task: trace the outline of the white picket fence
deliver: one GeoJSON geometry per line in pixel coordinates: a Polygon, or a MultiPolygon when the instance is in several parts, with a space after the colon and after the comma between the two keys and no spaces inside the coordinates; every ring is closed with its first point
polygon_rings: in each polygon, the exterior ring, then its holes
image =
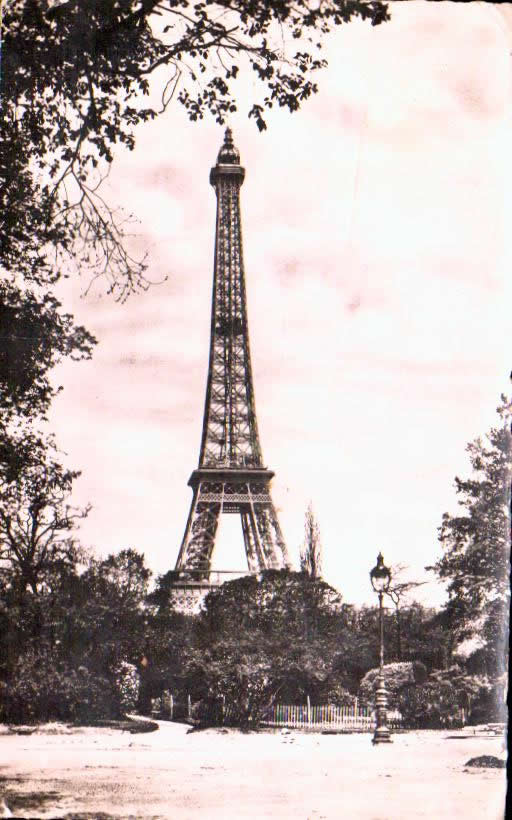
{"type": "MultiPolygon", "coordinates": [[[[316,731],[328,730],[337,731],[349,731],[372,732],[375,727],[375,715],[372,707],[362,706],[357,703],[352,706],[312,705],[308,704],[301,705],[292,705],[276,704],[269,709],[262,722],[264,726],[279,728],[289,728],[316,731]]],[[[153,716],[164,716],[168,719],[172,720],[174,716],[174,697],[169,691],[165,691],[160,698],[154,700],[152,712],[153,716]]],[[[387,714],[387,722],[390,729],[399,729],[403,727],[402,715],[397,710],[389,710],[387,714]]],[[[222,710],[223,720],[227,719],[228,724],[231,710],[227,703],[222,710]]],[[[188,718],[192,719],[192,705],[190,694],[187,698],[187,708],[188,718]]]]}
{"type": "MultiPolygon", "coordinates": [[[[308,729],[312,730],[353,731],[372,732],[375,726],[375,716],[372,708],[361,706],[353,706],[339,707],[332,705],[309,706],[276,704],[269,711],[263,722],[265,726],[280,728],[308,729]]],[[[396,711],[388,711],[388,725],[391,729],[402,728],[402,715],[396,711]]]]}

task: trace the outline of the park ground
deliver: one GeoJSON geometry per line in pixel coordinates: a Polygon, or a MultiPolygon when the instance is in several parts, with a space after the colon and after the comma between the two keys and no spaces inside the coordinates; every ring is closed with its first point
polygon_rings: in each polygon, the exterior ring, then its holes
{"type": "Polygon", "coordinates": [[[158,732],[134,735],[112,729],[50,727],[26,736],[0,731],[0,810],[4,801],[14,817],[65,818],[76,820],[118,818],[170,818],[174,820],[234,820],[268,818],[303,820],[342,818],[349,820],[457,820],[503,820],[506,782],[504,769],[467,768],[467,760],[484,754],[504,758],[504,739],[479,730],[410,732],[394,735],[393,744],[373,747],[369,734],[330,735],[272,732],[242,734],[231,730],[189,731],[186,725],[161,722],[158,732]]]}

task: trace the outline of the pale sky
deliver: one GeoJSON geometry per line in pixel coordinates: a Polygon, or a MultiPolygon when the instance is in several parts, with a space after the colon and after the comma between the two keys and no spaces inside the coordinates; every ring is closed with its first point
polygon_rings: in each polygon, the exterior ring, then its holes
{"type": "MultiPolygon", "coordinates": [[[[418,580],[441,553],[436,534],[444,511],[457,511],[453,477],[469,472],[465,444],[494,425],[500,393],[509,391],[511,320],[512,95],[511,90],[512,12],[509,5],[410,2],[391,5],[392,21],[377,27],[355,22],[332,34],[325,47],[330,67],[317,76],[320,92],[295,115],[273,110],[264,135],[241,113],[229,121],[247,174],[241,197],[252,360],[259,428],[266,465],[275,472],[273,496],[289,551],[297,567],[306,507],[311,500],[322,535],[325,579],[339,589],[348,603],[375,603],[367,575],[381,549],[388,564],[407,563],[410,577],[418,580]]],[[[85,280],[64,292],[65,306],[100,339],[91,363],[63,364],[57,375],[66,388],[55,402],[50,421],[72,466],[82,470],[73,499],[94,508],[81,528],[81,541],[103,555],[129,546],[142,551],[156,574],[175,566],[191,499],[187,481],[198,460],[208,360],[216,200],[207,178],[223,138],[223,129],[210,120],[191,125],[177,102],[158,121],[140,126],[136,150],[119,152],[103,194],[139,217],[137,247],[149,250],[149,278],[166,281],[122,305],[96,293],[81,297],[85,280]]],[[[239,517],[223,516],[214,567],[246,568],[239,517]]],[[[416,597],[435,604],[443,600],[442,588],[431,582],[416,597]]],[[[241,101],[251,81],[242,81],[241,101]]]]}

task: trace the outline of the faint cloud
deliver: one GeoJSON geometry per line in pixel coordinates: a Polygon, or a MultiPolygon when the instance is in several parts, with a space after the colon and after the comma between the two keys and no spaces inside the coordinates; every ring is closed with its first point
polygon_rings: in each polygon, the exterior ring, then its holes
{"type": "Polygon", "coordinates": [[[338,116],[341,126],[345,129],[359,130],[366,116],[366,107],[345,102],[338,106],[337,111],[338,116]]]}
{"type": "Polygon", "coordinates": [[[361,306],[361,297],[357,294],[348,304],[347,302],[346,308],[348,312],[353,313],[357,311],[361,306]]]}
{"type": "Polygon", "coordinates": [[[299,259],[291,259],[281,263],[276,267],[276,271],[279,277],[284,280],[295,279],[299,271],[300,265],[299,259]]]}

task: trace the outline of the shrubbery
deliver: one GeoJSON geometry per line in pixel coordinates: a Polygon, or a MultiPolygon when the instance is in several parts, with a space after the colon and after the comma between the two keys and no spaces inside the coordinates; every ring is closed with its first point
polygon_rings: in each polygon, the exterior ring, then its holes
{"type": "Polygon", "coordinates": [[[81,723],[110,718],[119,718],[136,708],[139,689],[139,675],[134,665],[126,663],[121,663],[114,681],[90,671],[85,665],[74,668],[52,653],[30,651],[19,658],[13,669],[9,682],[0,681],[0,720],[11,723],[28,723],[55,720],[81,723]]]}
{"type": "Polygon", "coordinates": [[[340,615],[341,599],[334,589],[320,579],[286,570],[268,570],[259,578],[251,576],[225,583],[207,597],[204,612],[199,616],[186,671],[186,679],[192,695],[205,704],[223,695],[225,700],[225,714],[231,722],[242,727],[257,726],[270,706],[278,699],[287,703],[305,703],[308,695],[314,700],[327,697],[330,691],[336,696],[340,682],[334,671],[340,615]]]}
{"type": "Polygon", "coordinates": [[[438,728],[457,725],[462,722],[457,690],[448,680],[429,680],[418,686],[413,685],[407,686],[400,692],[397,705],[403,717],[405,725],[411,728],[423,729],[428,728],[438,728]]]}
{"type": "Polygon", "coordinates": [[[126,713],[132,711],[136,708],[138,702],[140,689],[140,676],[135,666],[123,660],[116,671],[115,684],[115,692],[119,699],[119,705],[121,713],[126,713]]]}
{"type": "Polygon", "coordinates": [[[322,704],[331,705],[339,707],[346,706],[346,707],[355,705],[356,699],[355,695],[351,694],[349,691],[339,684],[334,683],[330,686],[326,687],[325,696],[321,698],[322,704]]]}
{"type": "MultiPolygon", "coordinates": [[[[410,728],[440,728],[457,725],[463,722],[474,722],[477,715],[487,720],[491,719],[488,707],[488,694],[491,688],[486,678],[468,674],[457,665],[445,670],[434,670],[427,677],[425,667],[421,664],[415,663],[387,664],[384,669],[386,683],[389,695],[389,704],[391,708],[396,708],[401,712],[405,725],[410,728]],[[485,709],[479,709],[480,704],[485,709]]],[[[374,702],[374,691],[378,675],[378,668],[368,672],[361,684],[360,698],[369,702],[374,702]]]]}
{"type": "Polygon", "coordinates": [[[54,720],[86,722],[102,719],[117,719],[137,707],[140,681],[137,663],[142,657],[146,617],[143,610],[149,574],[142,556],[132,550],[123,551],[100,562],[78,552],[64,564],[56,565],[42,576],[42,582],[28,589],[15,586],[16,577],[5,573],[0,580],[0,720],[18,723],[54,720]],[[87,564],[84,572],[78,565],[79,556],[87,564]]]}
{"type": "Polygon", "coordinates": [[[5,722],[20,723],[42,722],[53,720],[80,722],[107,717],[119,712],[118,699],[108,680],[91,674],[87,667],[81,666],[75,669],[60,661],[50,654],[30,652],[21,656],[15,665],[9,682],[0,681],[0,719],[5,722]]]}
{"type": "MultiPolygon", "coordinates": [[[[427,674],[425,666],[420,662],[397,662],[384,665],[384,676],[389,698],[389,707],[398,708],[401,691],[424,681],[427,674]]],[[[375,668],[368,671],[361,681],[359,692],[359,698],[363,703],[373,704],[375,699],[375,692],[380,668],[375,668]]]]}
{"type": "MultiPolygon", "coordinates": [[[[129,549],[104,561],[93,561],[80,573],[68,564],[54,569],[36,591],[26,590],[21,598],[9,578],[0,581],[0,720],[15,723],[57,720],[80,722],[115,719],[137,709],[150,714],[152,701],[166,691],[174,693],[174,719],[186,719],[190,694],[194,718],[204,723],[225,723],[245,727],[256,727],[274,703],[323,705],[351,706],[357,693],[361,703],[373,704],[377,678],[378,610],[342,608],[339,596],[324,582],[301,573],[273,571],[227,583],[209,595],[202,615],[185,617],[172,611],[162,588],[160,597],[147,596],[148,571],[141,556],[129,549]]],[[[408,727],[431,728],[453,725],[464,715],[465,722],[504,721],[504,680],[488,677],[471,657],[445,670],[433,669],[429,675],[423,661],[391,662],[384,667],[391,708],[399,708],[408,727]]],[[[431,624],[432,612],[415,608],[415,630],[422,617],[431,624]]],[[[403,644],[407,646],[406,619],[403,620],[403,644]]]]}

